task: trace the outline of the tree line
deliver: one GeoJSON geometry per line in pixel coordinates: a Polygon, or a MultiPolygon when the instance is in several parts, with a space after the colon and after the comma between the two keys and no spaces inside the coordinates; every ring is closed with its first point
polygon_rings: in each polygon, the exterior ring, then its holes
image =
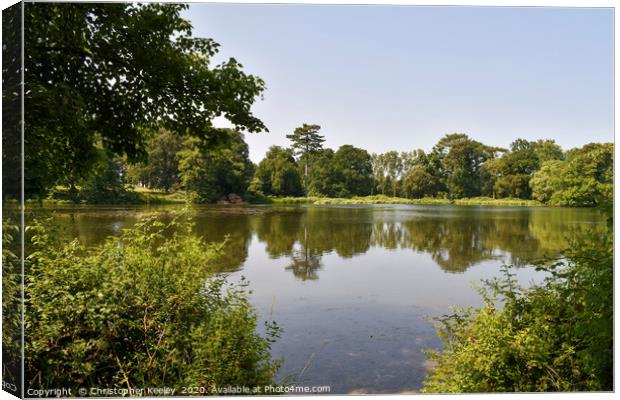
{"type": "Polygon", "coordinates": [[[243,134],[233,129],[222,129],[220,143],[207,145],[198,138],[180,136],[162,128],[150,137],[146,145],[148,162],[130,164],[120,158],[110,161],[84,186],[95,198],[103,193],[118,195],[126,183],[166,191],[186,190],[193,202],[213,203],[233,193],[250,201],[259,201],[266,196],[317,196],[343,198],[358,196],[381,195],[414,199],[429,197],[455,199],[476,197],[533,199],[545,204],[560,206],[594,206],[611,200],[613,188],[613,143],[591,143],[582,147],[565,151],[552,140],[515,140],[508,149],[483,144],[462,133],[448,134],[441,138],[428,153],[420,149],[407,152],[390,151],[378,154],[347,144],[335,150],[323,147],[324,137],[319,134],[321,126],[305,124],[289,135],[290,147],[272,146],[257,166],[251,162],[243,134]],[[117,172],[108,177],[110,168],[117,172]]]}
{"type": "MultiPolygon", "coordinates": [[[[247,74],[234,58],[213,66],[212,61],[220,46],[213,39],[193,38],[191,23],[180,16],[185,4],[78,4],[34,3],[24,9],[28,22],[23,35],[28,52],[24,61],[26,142],[24,158],[24,189],[26,198],[46,198],[60,186],[68,189],[68,198],[75,201],[98,202],[136,202],[136,194],[124,189],[127,183],[167,191],[183,189],[197,202],[214,202],[234,192],[250,202],[269,196],[312,196],[347,197],[379,194],[407,198],[432,197],[454,199],[480,196],[531,199],[554,205],[590,206],[611,198],[612,176],[612,144],[592,144],[565,152],[551,140],[528,141],[519,138],[507,149],[482,144],[463,134],[449,134],[440,139],[429,152],[419,150],[373,154],[349,144],[334,150],[326,147],[318,125],[304,124],[289,135],[290,147],[272,147],[257,166],[250,161],[242,132],[268,131],[266,126],[251,113],[251,107],[266,87],[259,77],[247,74]],[[212,122],[216,116],[225,116],[238,130],[215,128],[212,122]]],[[[2,155],[7,170],[20,170],[19,123],[7,122],[3,141],[9,150],[2,155]]],[[[20,181],[6,173],[3,177],[3,198],[20,198],[20,181]]],[[[18,61],[6,48],[7,60],[18,61]]],[[[11,63],[7,62],[2,71],[9,73],[11,63]]],[[[14,94],[5,90],[8,100],[14,94]]]]}

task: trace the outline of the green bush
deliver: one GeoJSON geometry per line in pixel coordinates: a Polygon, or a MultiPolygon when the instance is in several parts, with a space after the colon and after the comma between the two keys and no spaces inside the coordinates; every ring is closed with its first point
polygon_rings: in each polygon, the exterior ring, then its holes
{"type": "Polygon", "coordinates": [[[244,280],[234,285],[210,273],[210,266],[220,254],[225,243],[209,245],[192,233],[191,221],[180,215],[167,224],[158,221],[158,215],[145,219],[118,237],[110,237],[102,244],[93,248],[86,248],[76,241],[64,244],[56,242],[54,231],[41,224],[30,227],[26,283],[25,319],[26,329],[26,378],[30,388],[78,387],[103,387],[107,388],[200,386],[205,387],[235,385],[258,386],[270,384],[279,364],[270,357],[270,344],[280,334],[276,323],[267,324],[265,338],[256,333],[257,315],[247,299],[244,280]]]}
{"type": "MultiPolygon", "coordinates": [[[[3,381],[13,383],[19,382],[21,373],[21,331],[22,327],[21,320],[21,261],[19,256],[21,249],[19,238],[20,232],[18,225],[12,225],[10,218],[5,217],[2,228],[2,354],[3,381]]],[[[4,209],[5,216],[9,211],[4,209]]]]}
{"type": "Polygon", "coordinates": [[[594,237],[587,243],[575,243],[565,259],[551,264],[537,267],[549,273],[543,283],[526,289],[518,287],[513,274],[506,267],[505,278],[487,282],[484,287],[485,305],[479,309],[458,309],[455,314],[441,318],[438,331],[444,342],[443,351],[429,351],[429,358],[437,364],[429,373],[425,382],[424,392],[558,391],[597,391],[613,389],[613,263],[612,239],[610,235],[594,237]],[[498,300],[504,307],[497,306],[498,300]]]}

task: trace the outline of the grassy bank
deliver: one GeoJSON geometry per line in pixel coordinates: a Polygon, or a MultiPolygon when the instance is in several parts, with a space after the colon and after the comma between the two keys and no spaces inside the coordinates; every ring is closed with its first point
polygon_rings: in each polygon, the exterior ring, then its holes
{"type": "Polygon", "coordinates": [[[136,188],[132,191],[136,193],[141,204],[183,204],[187,202],[187,194],[183,191],[179,191],[166,193],[166,192],[148,189],[140,188],[136,188]]]}
{"type": "MultiPolygon", "coordinates": [[[[323,205],[365,205],[388,204],[423,205],[472,205],[495,206],[521,206],[532,207],[545,205],[537,201],[511,198],[497,199],[486,197],[480,197],[449,200],[451,199],[426,197],[418,199],[413,199],[380,195],[346,198],[334,198],[313,196],[305,197],[259,197],[255,196],[245,198],[246,202],[252,204],[300,204],[323,205]]],[[[94,202],[87,199],[79,199],[77,203],[82,204],[122,204],[151,205],[184,204],[188,202],[187,192],[181,191],[166,192],[143,188],[129,188],[118,196],[102,196],[94,202]]],[[[75,204],[67,188],[57,187],[49,198],[42,200],[43,204],[52,205],[75,204]]],[[[41,203],[37,200],[30,200],[27,202],[41,203]]]]}
{"type": "Polygon", "coordinates": [[[88,197],[80,194],[71,193],[67,187],[57,186],[48,197],[42,200],[28,199],[26,204],[62,205],[79,204],[84,204],[147,205],[185,204],[187,201],[187,194],[183,191],[179,191],[167,192],[143,188],[128,188],[121,192],[107,192],[102,194],[88,197]]]}
{"type": "Polygon", "coordinates": [[[430,198],[412,199],[379,195],[371,196],[346,198],[304,197],[269,197],[270,201],[275,204],[302,204],[325,205],[352,205],[375,204],[401,204],[424,205],[478,205],[501,206],[543,206],[543,204],[534,200],[514,199],[510,198],[502,199],[496,199],[485,197],[480,197],[454,200],[438,198],[430,198]]]}

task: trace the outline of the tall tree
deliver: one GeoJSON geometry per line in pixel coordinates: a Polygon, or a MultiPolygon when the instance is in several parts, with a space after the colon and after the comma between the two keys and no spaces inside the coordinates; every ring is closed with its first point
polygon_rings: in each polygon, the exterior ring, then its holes
{"type": "Polygon", "coordinates": [[[271,146],[268,151],[264,159],[261,161],[256,169],[250,188],[253,192],[257,192],[264,195],[287,196],[298,196],[302,194],[301,180],[297,165],[291,149],[287,149],[277,146],[271,146]]]}
{"type": "Polygon", "coordinates": [[[371,158],[372,167],[373,175],[373,190],[370,194],[374,194],[374,189],[376,188],[378,193],[379,189],[384,196],[385,194],[386,183],[385,160],[383,154],[372,153],[371,158]]]}
{"type": "Polygon", "coordinates": [[[311,157],[313,161],[309,168],[308,193],[314,196],[322,196],[337,197],[337,177],[333,162],[335,153],[332,149],[328,148],[319,151],[311,157]]]}
{"type": "Polygon", "coordinates": [[[27,197],[42,196],[56,183],[74,181],[89,173],[97,157],[97,144],[102,143],[105,150],[117,155],[126,155],[131,162],[146,158],[146,131],[162,127],[174,132],[197,136],[209,146],[221,138],[212,124],[213,117],[223,116],[237,127],[251,132],[266,131],[264,124],[250,112],[250,107],[264,89],[264,83],[260,78],[243,73],[241,64],[232,58],[216,66],[210,64],[220,45],[210,39],[193,38],[191,23],[180,16],[187,5],[154,3],[34,3],[25,3],[25,92],[26,122],[25,189],[27,197]]]}
{"type": "Polygon", "coordinates": [[[183,149],[179,153],[179,168],[182,187],[192,195],[194,201],[201,203],[212,203],[232,193],[242,196],[246,193],[255,168],[249,158],[249,150],[242,133],[231,129],[223,129],[221,133],[227,136],[225,142],[216,147],[209,146],[199,139],[192,137],[187,139],[183,149]]]}
{"type": "Polygon", "coordinates": [[[527,199],[531,197],[530,180],[535,172],[540,169],[542,163],[551,160],[559,160],[563,158],[563,153],[560,147],[551,140],[528,141],[524,139],[517,139],[511,144],[509,152],[505,152],[501,158],[495,163],[486,162],[485,165],[490,164],[485,170],[489,171],[495,167],[497,174],[493,187],[493,192],[500,197],[514,197],[527,199]]]}
{"type": "Polygon", "coordinates": [[[386,172],[391,184],[392,188],[392,195],[394,198],[397,194],[398,185],[403,169],[403,165],[402,160],[398,152],[394,151],[390,151],[383,154],[385,165],[386,172]]]}
{"type": "Polygon", "coordinates": [[[438,174],[438,170],[435,166],[434,160],[422,150],[418,149],[411,152],[405,152],[401,153],[401,157],[403,165],[402,182],[401,181],[402,194],[406,197],[420,198],[426,196],[435,196],[440,189],[440,180],[438,174]]]}
{"type": "Polygon", "coordinates": [[[482,165],[486,160],[494,158],[499,151],[500,153],[503,149],[487,146],[471,139],[466,134],[458,133],[445,135],[433,148],[433,152],[441,161],[443,178],[450,195],[452,198],[473,197],[480,195],[482,188],[480,174],[482,165]]]}
{"type": "Polygon", "coordinates": [[[308,167],[310,158],[322,149],[322,143],[325,141],[324,136],[319,135],[320,125],[310,125],[304,123],[302,127],[297,127],[292,134],[285,136],[292,141],[292,146],[303,161],[304,165],[304,190],[306,197],[308,194],[308,167]]]}
{"type": "Polygon", "coordinates": [[[164,129],[160,129],[147,143],[147,160],[141,163],[127,166],[127,178],[129,182],[134,183],[141,184],[149,188],[162,189],[167,192],[174,188],[178,187],[180,180],[179,176],[178,157],[177,153],[183,149],[184,138],[180,135],[176,134],[164,129]]]}
{"type": "Polygon", "coordinates": [[[611,204],[613,200],[613,160],[614,154],[613,143],[590,143],[581,148],[568,151],[565,161],[553,160],[545,162],[540,170],[535,173],[531,181],[531,185],[534,198],[552,205],[563,206],[594,206],[604,204],[611,204]]]}
{"type": "Polygon", "coordinates": [[[371,157],[367,151],[350,145],[343,145],[335,152],[333,161],[339,192],[338,197],[361,196],[365,196],[371,194],[372,182],[372,168],[371,157]]]}

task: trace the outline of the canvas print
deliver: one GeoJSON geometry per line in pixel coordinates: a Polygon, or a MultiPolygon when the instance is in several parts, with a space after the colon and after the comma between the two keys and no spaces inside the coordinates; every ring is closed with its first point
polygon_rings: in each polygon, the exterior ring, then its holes
{"type": "Polygon", "coordinates": [[[388,394],[523,392],[613,392],[613,323],[614,9],[601,7],[493,7],[388,5],[77,2],[22,2],[2,10],[2,137],[2,389],[22,398],[71,397],[388,394]]]}

